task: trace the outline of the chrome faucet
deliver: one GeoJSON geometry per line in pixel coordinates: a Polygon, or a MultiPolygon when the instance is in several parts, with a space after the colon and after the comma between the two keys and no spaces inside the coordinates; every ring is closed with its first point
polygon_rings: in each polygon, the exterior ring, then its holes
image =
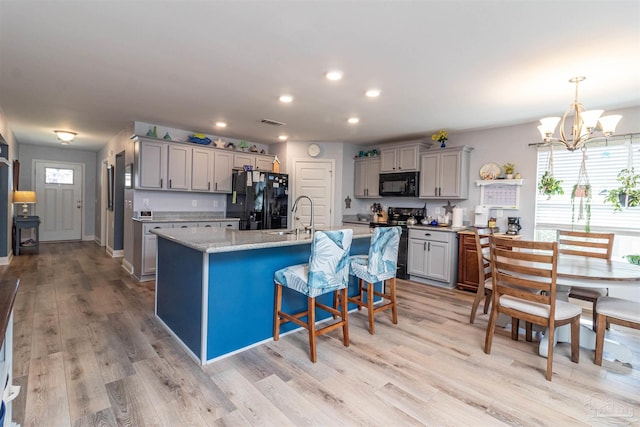
{"type": "MultiPolygon", "coordinates": [[[[305,226],[305,232],[308,233],[313,234],[314,230],[314,205],[313,201],[310,197],[305,195],[300,196],[295,199],[292,209],[292,213],[296,213],[298,205],[298,203],[302,198],[306,198],[310,202],[311,210],[311,215],[309,228],[305,226]]],[[[299,217],[295,217],[296,221],[297,220],[301,219],[299,217]]]]}

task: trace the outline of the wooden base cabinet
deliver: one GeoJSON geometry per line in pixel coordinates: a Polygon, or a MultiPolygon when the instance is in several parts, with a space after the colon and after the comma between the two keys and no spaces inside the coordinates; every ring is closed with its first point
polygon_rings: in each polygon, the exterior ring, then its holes
{"type": "MultiPolygon", "coordinates": [[[[479,275],[475,242],[475,238],[472,231],[460,231],[459,235],[457,276],[458,276],[457,288],[461,290],[476,292],[479,284],[479,275]]],[[[509,235],[498,233],[499,237],[506,237],[514,239],[521,239],[522,235],[509,235]]]]}

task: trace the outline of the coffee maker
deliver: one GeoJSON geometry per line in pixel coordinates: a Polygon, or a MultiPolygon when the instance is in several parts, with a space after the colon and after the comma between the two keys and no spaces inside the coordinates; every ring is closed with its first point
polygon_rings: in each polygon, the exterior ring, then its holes
{"type": "Polygon", "coordinates": [[[520,217],[508,217],[508,222],[506,234],[513,235],[517,235],[521,229],[520,222],[520,217]]]}

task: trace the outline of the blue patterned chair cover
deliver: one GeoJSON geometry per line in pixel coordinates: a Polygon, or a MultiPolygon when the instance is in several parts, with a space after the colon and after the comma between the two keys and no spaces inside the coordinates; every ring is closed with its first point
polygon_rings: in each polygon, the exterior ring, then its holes
{"type": "Polygon", "coordinates": [[[313,238],[310,258],[308,264],[301,264],[288,267],[276,271],[274,275],[274,281],[286,287],[297,291],[309,297],[313,297],[344,288],[348,286],[349,266],[349,255],[353,233],[351,229],[332,231],[315,231],[313,238]]]}
{"type": "Polygon", "coordinates": [[[400,227],[378,227],[374,229],[368,255],[355,255],[350,258],[350,274],[362,279],[369,283],[377,283],[395,277],[397,272],[397,261],[401,229],[400,227]]]}

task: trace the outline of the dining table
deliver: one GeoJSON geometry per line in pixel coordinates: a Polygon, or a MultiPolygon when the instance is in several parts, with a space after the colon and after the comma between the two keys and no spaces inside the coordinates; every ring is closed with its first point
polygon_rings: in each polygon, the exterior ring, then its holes
{"type": "MultiPolygon", "coordinates": [[[[640,266],[624,261],[561,254],[558,258],[557,265],[557,277],[556,298],[567,302],[571,287],[576,286],[587,288],[611,288],[631,290],[628,294],[638,293],[634,296],[640,301],[640,266]]],[[[604,351],[614,355],[616,359],[624,363],[630,363],[632,359],[632,353],[629,348],[611,339],[605,337],[604,351]]],[[[589,326],[581,324],[580,333],[580,348],[595,349],[596,332],[589,326]]],[[[571,335],[569,325],[557,327],[554,337],[554,345],[558,342],[570,342],[571,335]]],[[[548,347],[547,340],[548,334],[544,335],[539,346],[539,355],[547,357],[548,347]]]]}

